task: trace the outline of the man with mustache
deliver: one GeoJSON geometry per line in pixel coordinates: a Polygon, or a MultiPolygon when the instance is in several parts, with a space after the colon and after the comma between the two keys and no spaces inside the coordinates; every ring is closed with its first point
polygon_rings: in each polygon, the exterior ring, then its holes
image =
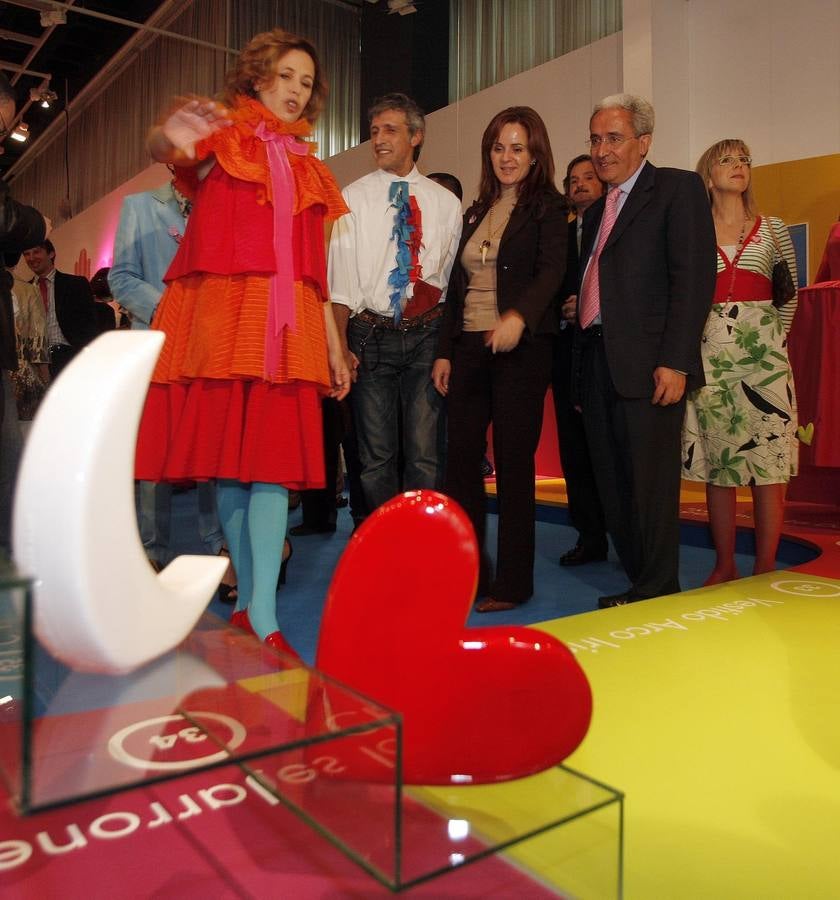
{"type": "Polygon", "coordinates": [[[579,259],[584,213],[605,191],[604,185],[597,175],[590,156],[586,154],[575,157],[568,165],[564,185],[566,195],[576,214],[569,226],[566,272],[558,299],[561,305],[561,330],[555,343],[552,385],[561,460],[566,485],[569,520],[578,533],[577,543],[560,557],[560,566],[574,566],[606,559],[608,547],[604,516],[593,471],[581,413],[573,404],[571,395],[572,377],[572,355],[579,275],[579,259]]]}
{"type": "Polygon", "coordinates": [[[425,120],[417,104],[404,94],[392,93],[378,99],[369,111],[371,146],[377,169],[346,187],[342,193],[351,213],[336,222],[330,242],[328,273],[335,317],[355,380],[350,396],[357,434],[362,486],[369,513],[402,490],[440,487],[444,453],[442,399],[432,384],[431,377],[448,280],[461,233],[461,206],[454,194],[420,173],[415,164],[424,140],[425,120]]]}

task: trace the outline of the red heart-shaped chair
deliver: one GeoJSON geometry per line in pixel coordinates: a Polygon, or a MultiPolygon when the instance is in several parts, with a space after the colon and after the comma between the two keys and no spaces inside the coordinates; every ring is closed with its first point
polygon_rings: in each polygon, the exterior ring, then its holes
{"type": "MultiPolygon", "coordinates": [[[[416,491],[397,496],[372,514],[354,534],[337,567],[327,597],[319,638],[316,668],[403,715],[404,726],[403,780],[412,784],[488,783],[526,776],[562,762],[581,742],[591,721],[592,699],[588,681],[570,651],[553,637],[536,629],[518,626],[465,627],[477,584],[478,552],[474,532],[463,510],[452,500],[434,491],[416,491]]],[[[375,760],[381,753],[355,754],[347,775],[381,782],[394,776],[375,760]]],[[[338,726],[354,725],[353,711],[340,702],[329,706],[329,719],[338,726]]],[[[376,742],[376,732],[355,740],[376,742]]]]}

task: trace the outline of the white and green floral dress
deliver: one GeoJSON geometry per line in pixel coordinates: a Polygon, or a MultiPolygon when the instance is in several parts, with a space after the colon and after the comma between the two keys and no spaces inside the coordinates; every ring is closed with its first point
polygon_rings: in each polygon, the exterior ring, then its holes
{"type": "Polygon", "coordinates": [[[726,487],[785,483],[798,471],[796,405],[792,373],[786,348],[788,332],[796,309],[796,297],[779,310],[772,305],[772,270],[781,250],[796,284],[796,260],[787,228],[780,219],[759,217],[737,253],[731,248],[717,248],[717,288],[702,339],[702,349],[706,386],[689,394],[683,430],[682,477],[726,487]]]}

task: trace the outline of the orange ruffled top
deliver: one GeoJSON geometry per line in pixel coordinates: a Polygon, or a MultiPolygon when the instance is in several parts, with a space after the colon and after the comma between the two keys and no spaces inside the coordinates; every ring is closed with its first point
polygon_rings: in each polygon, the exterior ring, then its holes
{"type": "Polygon", "coordinates": [[[305,120],[290,124],[275,117],[257,100],[241,97],[230,114],[234,124],[215,133],[196,147],[199,160],[215,154],[215,165],[200,183],[193,170],[180,170],[178,188],[195,201],[183,240],[165,278],[167,286],[151,327],[166,332],[166,341],[154,373],[138,441],[136,473],[141,480],[232,478],[242,481],[270,481],[301,489],[323,485],[320,399],[330,386],[323,304],[327,299],[324,223],[348,212],[328,167],[312,155],[313,144],[306,155],[287,153],[294,185],[291,247],[287,249],[293,265],[295,324],[280,333],[279,363],[274,372],[266,371],[266,339],[270,278],[276,271],[272,183],[265,143],[254,133],[261,122],[267,130],[300,138],[312,127],[305,120]]]}

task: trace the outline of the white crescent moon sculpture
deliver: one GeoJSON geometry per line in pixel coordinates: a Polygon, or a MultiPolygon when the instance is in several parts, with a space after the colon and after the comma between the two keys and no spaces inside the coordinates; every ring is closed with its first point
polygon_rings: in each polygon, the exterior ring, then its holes
{"type": "Polygon", "coordinates": [[[34,578],[34,623],[36,636],[54,656],[77,671],[123,673],[138,667],[176,646],[192,629],[223,577],[228,560],[210,556],[179,556],[157,576],[149,564],[140,541],[134,503],[134,463],[137,432],[151,374],[165,338],[161,332],[122,331],[102,335],[75,357],[49,390],[36,415],[22,456],[15,497],[13,544],[15,561],[20,572],[34,578]]]}

